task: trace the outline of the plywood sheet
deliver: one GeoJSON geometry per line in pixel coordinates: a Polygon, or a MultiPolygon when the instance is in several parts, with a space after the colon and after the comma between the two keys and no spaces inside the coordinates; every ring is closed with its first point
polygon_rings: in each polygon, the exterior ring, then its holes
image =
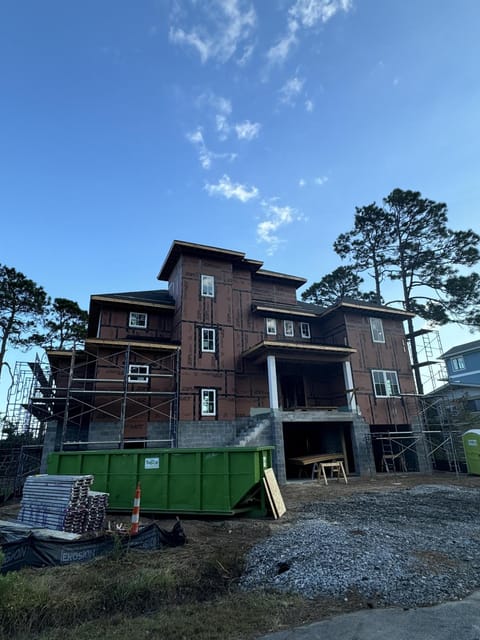
{"type": "Polygon", "coordinates": [[[274,512],[278,518],[282,516],[286,511],[285,503],[284,503],[276,477],[274,473],[273,469],[269,468],[264,470],[264,483],[266,487],[267,497],[270,493],[270,499],[274,506],[274,512]]]}
{"type": "Polygon", "coordinates": [[[270,509],[275,520],[279,518],[277,510],[270,491],[269,486],[264,476],[263,480],[263,484],[265,489],[265,492],[270,509]]]}

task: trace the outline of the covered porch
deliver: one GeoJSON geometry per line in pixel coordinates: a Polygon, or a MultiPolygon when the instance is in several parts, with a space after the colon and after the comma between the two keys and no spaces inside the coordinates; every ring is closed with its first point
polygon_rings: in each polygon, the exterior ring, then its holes
{"type": "Polygon", "coordinates": [[[275,410],[299,412],[338,411],[357,412],[357,406],[349,357],[356,351],[350,347],[294,342],[284,342],[264,340],[243,353],[243,357],[256,365],[266,367],[269,396],[269,408],[275,410]]]}

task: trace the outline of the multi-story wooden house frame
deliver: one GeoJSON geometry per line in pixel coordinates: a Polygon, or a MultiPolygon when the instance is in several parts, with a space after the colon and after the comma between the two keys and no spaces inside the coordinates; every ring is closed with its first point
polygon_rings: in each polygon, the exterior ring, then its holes
{"type": "Polygon", "coordinates": [[[261,262],[246,258],[245,253],[184,242],[174,241],[157,278],[168,285],[168,289],[101,295],[91,297],[88,337],[83,352],[48,352],[54,380],[49,400],[50,421],[46,448],[157,446],[193,447],[268,444],[275,445],[275,464],[280,481],[295,471],[287,461],[312,453],[342,453],[349,471],[366,474],[380,468],[372,448],[371,433],[412,430],[416,412],[415,387],[402,323],[413,314],[397,309],[345,299],[328,308],[297,301],[297,291],[306,281],[300,277],[264,270],[261,262]]]}

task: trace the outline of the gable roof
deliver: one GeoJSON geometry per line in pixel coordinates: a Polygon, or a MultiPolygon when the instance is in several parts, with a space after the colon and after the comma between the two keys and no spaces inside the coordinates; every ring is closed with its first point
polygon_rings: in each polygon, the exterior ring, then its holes
{"type": "Polygon", "coordinates": [[[476,340],[468,343],[464,343],[451,348],[441,355],[441,358],[448,358],[457,355],[463,354],[467,352],[476,351],[480,351],[480,340],[476,340]]]}

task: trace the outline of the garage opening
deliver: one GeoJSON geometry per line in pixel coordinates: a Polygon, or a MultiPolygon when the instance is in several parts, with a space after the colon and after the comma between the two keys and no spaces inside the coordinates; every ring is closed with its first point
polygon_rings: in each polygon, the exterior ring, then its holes
{"type": "Polygon", "coordinates": [[[351,436],[352,422],[323,423],[319,422],[288,422],[283,424],[283,432],[287,479],[294,479],[311,477],[313,463],[304,464],[300,461],[292,459],[316,455],[333,454],[342,454],[346,473],[355,472],[355,468],[351,436]]]}

